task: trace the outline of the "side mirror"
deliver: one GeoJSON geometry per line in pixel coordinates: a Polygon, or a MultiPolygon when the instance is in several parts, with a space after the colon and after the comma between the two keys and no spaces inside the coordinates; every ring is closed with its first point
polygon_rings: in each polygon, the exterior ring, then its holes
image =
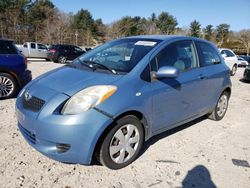
{"type": "Polygon", "coordinates": [[[157,72],[153,74],[153,77],[158,79],[165,78],[177,78],[179,75],[179,69],[175,68],[177,67],[169,66],[164,66],[160,68],[157,72]]]}

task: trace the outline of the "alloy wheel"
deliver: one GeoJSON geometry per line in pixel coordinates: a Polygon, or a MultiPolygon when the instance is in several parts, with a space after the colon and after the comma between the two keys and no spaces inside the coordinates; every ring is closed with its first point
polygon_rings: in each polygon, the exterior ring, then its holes
{"type": "Polygon", "coordinates": [[[66,57],[62,56],[61,55],[58,59],[58,62],[61,63],[65,63],[66,61],[66,57]]]}
{"type": "Polygon", "coordinates": [[[220,98],[217,105],[217,113],[219,117],[223,117],[227,109],[228,104],[228,100],[227,95],[223,94],[220,98]]]}
{"type": "Polygon", "coordinates": [[[0,76],[0,98],[4,98],[9,96],[13,93],[14,89],[14,84],[10,78],[4,76],[0,76]]]}

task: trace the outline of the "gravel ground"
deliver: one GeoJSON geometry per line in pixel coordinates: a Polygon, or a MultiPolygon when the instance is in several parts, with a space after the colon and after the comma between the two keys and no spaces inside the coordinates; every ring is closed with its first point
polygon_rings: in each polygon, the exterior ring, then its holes
{"type": "MultiPolygon", "coordinates": [[[[216,122],[205,118],[201,118],[196,121],[184,125],[177,129],[162,134],[152,138],[146,143],[141,156],[133,163],[127,167],[118,171],[110,170],[102,166],[87,166],[71,164],[64,164],[47,158],[31,148],[22,137],[17,127],[17,123],[14,110],[15,108],[15,99],[0,101],[0,165],[0,187],[61,187],[65,188],[82,187],[134,187],[138,188],[143,187],[203,187],[250,188],[250,144],[250,84],[244,83],[240,81],[244,68],[239,68],[236,74],[232,79],[233,85],[233,91],[227,113],[223,120],[216,122]]],[[[62,65],[49,62],[32,61],[29,66],[34,78],[47,71],[62,65]]]]}

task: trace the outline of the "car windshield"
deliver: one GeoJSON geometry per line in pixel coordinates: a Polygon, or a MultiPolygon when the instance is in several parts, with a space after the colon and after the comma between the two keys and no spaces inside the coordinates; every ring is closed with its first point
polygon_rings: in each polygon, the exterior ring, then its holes
{"type": "Polygon", "coordinates": [[[91,67],[95,66],[98,68],[109,70],[109,71],[114,73],[119,72],[124,72],[126,73],[131,71],[144,56],[158,44],[162,41],[159,40],[145,39],[119,39],[121,40],[116,40],[105,44],[92,50],[85,54],[80,57],[71,63],[76,64],[87,64],[91,66],[91,67]]]}

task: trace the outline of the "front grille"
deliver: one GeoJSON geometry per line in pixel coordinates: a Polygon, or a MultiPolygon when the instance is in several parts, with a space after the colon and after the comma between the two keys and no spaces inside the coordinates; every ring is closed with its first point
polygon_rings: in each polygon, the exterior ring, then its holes
{"type": "Polygon", "coordinates": [[[40,111],[43,106],[45,103],[45,101],[34,96],[32,96],[29,100],[25,99],[25,95],[23,95],[22,99],[23,107],[26,109],[28,109],[32,111],[36,112],[40,111]]]}
{"type": "Polygon", "coordinates": [[[32,133],[20,125],[19,124],[19,128],[20,130],[23,134],[25,138],[31,142],[31,143],[36,144],[36,138],[35,134],[32,133]]]}

